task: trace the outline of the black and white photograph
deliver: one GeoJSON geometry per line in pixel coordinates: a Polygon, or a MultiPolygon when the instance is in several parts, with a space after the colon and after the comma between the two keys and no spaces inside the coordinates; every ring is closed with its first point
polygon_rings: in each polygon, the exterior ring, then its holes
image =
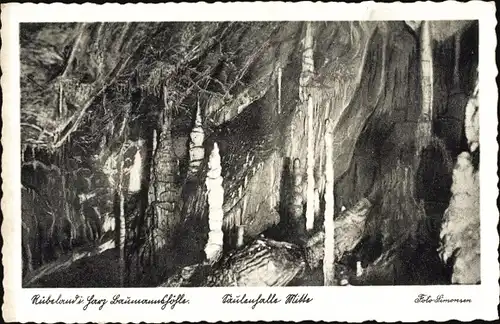
{"type": "Polygon", "coordinates": [[[4,300],[2,311],[5,322],[127,322],[183,322],[282,321],[397,322],[497,320],[500,267],[498,261],[498,115],[495,4],[481,1],[445,3],[288,3],[282,2],[123,4],[1,4],[2,173],[1,222],[4,300]]]}
{"type": "Polygon", "coordinates": [[[24,288],[115,287],[186,287],[438,285],[480,284],[479,141],[479,89],[478,85],[479,29],[478,20],[425,21],[286,21],[21,23],[19,28],[21,160],[22,284],[24,288]]]}

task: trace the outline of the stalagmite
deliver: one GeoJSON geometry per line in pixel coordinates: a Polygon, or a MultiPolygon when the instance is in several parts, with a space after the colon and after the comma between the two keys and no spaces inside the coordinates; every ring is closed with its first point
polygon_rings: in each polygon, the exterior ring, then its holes
{"type": "Polygon", "coordinates": [[[326,181],[325,186],[325,205],[324,226],[325,234],[324,245],[325,247],[323,267],[324,277],[324,285],[329,286],[334,285],[335,281],[334,275],[335,245],[334,234],[335,230],[334,217],[334,179],[333,156],[333,131],[331,123],[328,119],[325,126],[325,151],[326,155],[325,166],[325,177],[326,181]]]}
{"type": "Polygon", "coordinates": [[[307,193],[306,216],[306,228],[308,231],[313,229],[314,225],[314,215],[315,197],[314,192],[315,188],[314,173],[314,135],[313,122],[314,118],[313,113],[313,105],[312,96],[309,96],[307,105],[308,109],[307,114],[308,121],[307,142],[307,193]]]}
{"type": "Polygon", "coordinates": [[[421,25],[420,34],[420,57],[422,104],[422,108],[418,123],[418,127],[416,136],[418,144],[418,154],[420,153],[421,149],[427,146],[430,141],[432,132],[433,110],[433,85],[434,79],[433,72],[432,41],[430,33],[430,23],[427,21],[423,21],[421,25]]]}
{"type": "Polygon", "coordinates": [[[314,212],[315,216],[319,214],[320,212],[320,198],[319,191],[316,187],[314,190],[314,212]]]}
{"type": "Polygon", "coordinates": [[[194,176],[197,174],[205,154],[203,145],[204,139],[204,132],[202,126],[202,119],[200,106],[198,101],[195,123],[190,135],[189,152],[190,162],[189,160],[188,179],[194,176]]]}
{"type": "Polygon", "coordinates": [[[364,270],[362,266],[361,261],[357,261],[356,264],[356,277],[361,277],[363,274],[363,270],[364,270]]]}
{"type": "Polygon", "coordinates": [[[244,242],[244,225],[239,225],[241,226],[238,226],[237,240],[237,244],[236,245],[238,248],[243,246],[244,242]]]}
{"type": "Polygon", "coordinates": [[[453,195],[449,206],[445,212],[444,219],[441,232],[442,246],[440,250],[442,259],[446,263],[452,261],[453,273],[451,279],[452,283],[463,284],[477,284],[480,280],[480,237],[479,188],[479,172],[475,171],[471,162],[471,155],[467,152],[463,152],[458,156],[456,166],[453,172],[453,182],[451,190],[453,195]]]}
{"type": "Polygon", "coordinates": [[[177,162],[172,148],[173,144],[171,131],[172,123],[172,117],[173,103],[169,98],[167,86],[163,86],[163,97],[164,105],[160,121],[161,129],[156,135],[157,143],[153,158],[152,169],[153,186],[151,186],[152,191],[150,204],[154,209],[153,233],[152,237],[155,250],[158,250],[171,242],[171,234],[172,228],[176,225],[179,220],[178,215],[175,210],[174,205],[178,200],[178,193],[174,180],[178,173],[177,162]]]}
{"type": "Polygon", "coordinates": [[[223,203],[224,191],[222,186],[221,165],[221,160],[217,143],[214,143],[214,146],[209,158],[206,182],[209,210],[209,229],[208,240],[205,249],[206,259],[208,263],[212,264],[218,261],[222,254],[223,240],[223,234],[222,230],[223,220],[223,203]]]}
{"type": "Polygon", "coordinates": [[[137,150],[134,156],[134,160],[129,172],[130,176],[129,181],[129,187],[128,189],[129,193],[133,193],[137,192],[141,190],[141,183],[143,168],[142,158],[141,153],[141,149],[145,141],[138,141],[135,145],[137,150]]]}
{"type": "Polygon", "coordinates": [[[479,170],[474,170],[471,153],[479,149],[479,127],[478,84],[476,79],[476,87],[466,107],[465,130],[470,152],[462,152],[458,157],[453,173],[453,183],[451,189],[452,197],[443,217],[443,222],[440,235],[442,243],[440,250],[442,260],[446,263],[454,262],[451,265],[453,270],[451,282],[458,284],[476,284],[480,282],[480,223],[479,170]]]}

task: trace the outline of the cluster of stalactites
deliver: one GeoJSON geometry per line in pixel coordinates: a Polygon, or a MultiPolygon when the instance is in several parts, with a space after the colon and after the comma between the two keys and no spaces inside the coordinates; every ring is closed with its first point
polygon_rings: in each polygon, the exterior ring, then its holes
{"type": "Polygon", "coordinates": [[[189,150],[189,160],[188,179],[196,176],[199,170],[201,164],[203,160],[205,152],[203,144],[205,137],[204,131],[202,127],[202,119],[200,106],[198,105],[196,116],[195,123],[190,135],[189,150]]]}

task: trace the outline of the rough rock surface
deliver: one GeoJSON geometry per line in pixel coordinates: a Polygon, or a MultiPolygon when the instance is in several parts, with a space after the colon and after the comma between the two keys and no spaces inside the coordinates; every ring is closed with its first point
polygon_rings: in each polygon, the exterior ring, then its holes
{"type": "Polygon", "coordinates": [[[479,199],[479,172],[474,170],[471,161],[471,157],[469,153],[465,152],[459,155],[453,174],[453,180],[452,191],[453,195],[448,208],[445,213],[442,227],[441,236],[443,243],[441,252],[443,260],[451,264],[453,268],[452,282],[460,284],[476,284],[480,282],[480,222],[479,199]]]}

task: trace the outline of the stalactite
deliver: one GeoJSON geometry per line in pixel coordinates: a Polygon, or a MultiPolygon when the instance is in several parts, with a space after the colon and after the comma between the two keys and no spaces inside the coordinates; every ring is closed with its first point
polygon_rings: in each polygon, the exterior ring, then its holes
{"type": "Polygon", "coordinates": [[[454,47],[454,54],[455,52],[454,59],[453,84],[456,89],[459,90],[460,86],[460,57],[460,33],[457,33],[454,37],[455,42],[454,47]]]}
{"type": "Polygon", "coordinates": [[[59,116],[60,118],[65,116],[64,106],[63,91],[63,85],[61,81],[59,84],[59,101],[58,110],[59,116]]]}
{"type": "Polygon", "coordinates": [[[324,283],[327,287],[335,284],[334,270],[335,252],[335,244],[334,235],[335,231],[334,216],[334,177],[333,154],[333,131],[331,123],[328,119],[325,125],[325,138],[324,136],[326,157],[325,164],[325,177],[326,181],[325,186],[325,204],[324,227],[325,232],[324,249],[325,252],[323,265],[324,279],[324,283]]]}
{"type": "Polygon", "coordinates": [[[209,169],[207,173],[206,181],[209,216],[209,229],[208,240],[205,249],[206,259],[208,263],[212,264],[218,261],[222,254],[223,240],[223,233],[222,229],[223,219],[223,204],[224,192],[222,184],[223,180],[221,174],[221,160],[217,143],[214,143],[214,146],[209,158],[208,167],[209,169]]]}
{"type": "Polygon", "coordinates": [[[422,108],[418,123],[418,125],[416,137],[418,145],[417,150],[417,154],[420,154],[421,150],[426,147],[429,143],[432,133],[433,109],[433,84],[434,80],[433,71],[432,42],[430,28],[430,23],[427,21],[423,21],[421,25],[420,34],[420,57],[421,79],[422,103],[422,108]]]}
{"type": "Polygon", "coordinates": [[[119,225],[117,229],[118,231],[117,239],[119,248],[119,268],[120,286],[123,287],[125,286],[126,278],[126,253],[125,249],[126,231],[125,206],[125,195],[123,187],[124,187],[124,165],[123,156],[120,156],[120,160],[118,163],[118,186],[117,190],[118,198],[118,223],[119,225]]]}
{"type": "Polygon", "coordinates": [[[275,182],[275,173],[274,164],[275,160],[273,157],[270,164],[269,173],[270,177],[269,184],[269,209],[272,210],[273,210],[274,207],[276,202],[275,201],[275,192],[274,188],[275,182]]]}
{"type": "Polygon", "coordinates": [[[247,212],[248,198],[248,196],[245,196],[242,200],[242,204],[241,213],[238,215],[240,216],[238,220],[238,225],[240,225],[244,224],[245,219],[244,218],[247,212]]]}
{"type": "Polygon", "coordinates": [[[189,152],[190,161],[189,159],[188,179],[193,177],[197,174],[205,153],[203,145],[204,139],[204,132],[202,126],[202,120],[201,109],[198,101],[196,116],[194,126],[190,135],[189,152]]]}
{"type": "MultiPolygon", "coordinates": [[[[317,185],[318,190],[320,195],[324,195],[325,185],[325,178],[323,173],[326,156],[325,155],[325,141],[320,141],[319,156],[320,157],[319,162],[318,172],[320,176],[319,177],[319,181],[317,185]]],[[[330,115],[330,111],[332,103],[332,99],[326,100],[326,104],[325,108],[323,112],[323,120],[328,119],[330,115]]],[[[319,132],[317,132],[319,139],[325,130],[323,128],[327,125],[322,125],[319,132]]]]}
{"type": "Polygon", "coordinates": [[[307,135],[307,192],[306,215],[306,229],[310,231],[314,226],[314,191],[315,187],[314,174],[314,131],[313,124],[314,126],[313,106],[314,108],[312,96],[309,95],[307,105],[307,116],[308,120],[307,135]]]}
{"type": "Polygon", "coordinates": [[[278,114],[281,114],[281,107],[282,89],[282,67],[279,66],[278,69],[278,75],[277,79],[278,85],[278,114]]]}

